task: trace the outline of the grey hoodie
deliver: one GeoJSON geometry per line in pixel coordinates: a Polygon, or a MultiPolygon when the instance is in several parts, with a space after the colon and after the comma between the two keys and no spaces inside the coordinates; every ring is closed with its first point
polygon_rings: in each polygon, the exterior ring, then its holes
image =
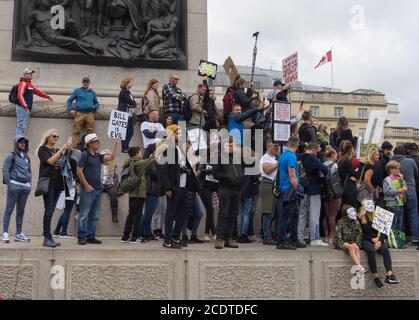
{"type": "MultiPolygon", "coordinates": [[[[15,163],[12,168],[13,157],[14,157],[13,153],[9,153],[5,158],[3,164],[3,175],[5,183],[8,185],[13,181],[23,184],[32,183],[32,171],[30,165],[30,161],[27,150],[23,153],[23,157],[17,149],[17,142],[25,136],[16,136],[14,139],[14,145],[15,163]]],[[[28,146],[28,142],[27,140],[26,146],[28,146]]]]}
{"type": "Polygon", "coordinates": [[[401,172],[408,187],[408,193],[410,194],[416,191],[416,179],[419,179],[419,171],[414,160],[402,155],[397,155],[393,156],[392,161],[395,161],[399,163],[401,167],[401,172]]]}

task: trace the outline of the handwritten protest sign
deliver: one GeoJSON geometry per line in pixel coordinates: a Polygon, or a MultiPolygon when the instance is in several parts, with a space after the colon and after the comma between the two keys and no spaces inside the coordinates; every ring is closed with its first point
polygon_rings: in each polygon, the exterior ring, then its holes
{"type": "Polygon", "coordinates": [[[274,105],[275,110],[274,113],[274,117],[275,115],[274,121],[283,122],[291,122],[291,110],[290,105],[289,103],[285,103],[275,102],[274,105]]]}
{"type": "Polygon", "coordinates": [[[283,66],[283,80],[286,84],[290,84],[298,80],[298,53],[294,53],[294,54],[283,60],[282,64],[283,66]]]}
{"type": "Polygon", "coordinates": [[[382,234],[389,236],[392,229],[393,219],[394,221],[394,215],[393,213],[383,209],[377,206],[376,211],[376,216],[373,222],[373,229],[374,229],[378,231],[382,234]]]}
{"type": "Polygon", "coordinates": [[[201,60],[198,69],[198,75],[202,77],[208,76],[210,78],[215,80],[216,78],[218,65],[209,61],[201,60]]]}
{"type": "Polygon", "coordinates": [[[203,150],[207,149],[207,145],[206,132],[203,130],[198,129],[200,128],[196,128],[194,129],[188,130],[188,134],[189,140],[191,143],[193,150],[194,151],[203,150]]]}
{"type": "Polygon", "coordinates": [[[114,109],[111,113],[109,122],[108,131],[108,136],[109,138],[114,139],[118,138],[123,141],[126,139],[129,118],[130,114],[128,113],[115,110],[114,109]]]}
{"type": "Polygon", "coordinates": [[[289,139],[291,135],[291,103],[275,102],[273,110],[273,124],[272,122],[273,138],[274,142],[282,144],[286,143],[289,139]]]}

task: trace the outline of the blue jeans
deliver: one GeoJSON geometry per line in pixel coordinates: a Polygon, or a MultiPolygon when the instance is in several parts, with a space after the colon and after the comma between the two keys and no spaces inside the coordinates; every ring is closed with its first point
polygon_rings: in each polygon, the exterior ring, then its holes
{"type": "Polygon", "coordinates": [[[17,123],[15,136],[24,136],[26,130],[28,126],[30,115],[30,111],[17,104],[16,107],[16,111],[17,123]]]}
{"type": "Polygon", "coordinates": [[[126,139],[123,141],[121,143],[122,150],[128,150],[129,148],[130,143],[134,134],[134,130],[133,121],[135,120],[130,119],[128,123],[128,126],[126,134],[126,139]]]}
{"type": "Polygon", "coordinates": [[[419,226],[418,205],[418,201],[416,191],[412,192],[409,192],[406,197],[406,211],[405,213],[409,223],[410,230],[410,234],[412,238],[412,242],[418,242],[419,240],[419,226]]]}
{"type": "Polygon", "coordinates": [[[166,118],[167,116],[171,116],[172,118],[173,124],[175,124],[177,125],[180,121],[184,121],[185,119],[183,114],[182,113],[172,112],[167,112],[169,113],[165,113],[166,118]]]}
{"type": "Polygon", "coordinates": [[[16,236],[22,233],[23,218],[28,197],[30,193],[30,190],[24,188],[13,184],[9,184],[7,191],[7,197],[6,208],[4,213],[3,222],[3,232],[9,232],[9,225],[12,214],[16,205],[16,236]]]}
{"type": "Polygon", "coordinates": [[[75,200],[66,200],[65,203],[66,206],[63,213],[60,218],[54,233],[57,234],[67,234],[67,231],[70,218],[72,212],[75,204],[75,200]]]}
{"type": "Polygon", "coordinates": [[[157,195],[149,195],[145,201],[145,204],[144,215],[140,222],[140,235],[144,237],[150,236],[152,235],[151,224],[153,216],[157,208],[158,203],[158,199],[159,199],[157,195]]]}
{"type": "Polygon", "coordinates": [[[85,191],[84,187],[81,187],[80,192],[80,210],[78,222],[78,239],[91,239],[95,237],[96,233],[96,228],[100,213],[101,205],[101,199],[103,191],[102,189],[97,189],[89,193],[85,191]]]}
{"type": "Polygon", "coordinates": [[[244,236],[248,236],[249,225],[253,202],[251,198],[249,199],[241,199],[238,213],[237,224],[237,236],[239,237],[244,236]]]}
{"type": "MultiPolygon", "coordinates": [[[[263,239],[266,240],[272,237],[271,226],[273,218],[272,216],[272,212],[265,212],[263,213],[262,214],[262,219],[263,235],[263,239]]],[[[271,211],[275,212],[275,210],[277,202],[275,199],[273,205],[273,210],[271,211]]]]}
{"type": "Polygon", "coordinates": [[[299,210],[299,205],[298,201],[283,203],[282,198],[277,204],[276,208],[277,220],[277,236],[279,245],[287,245],[290,241],[294,242],[298,241],[298,234],[299,210]],[[290,234],[290,237],[287,235],[290,234]]]}
{"type": "MultiPolygon", "coordinates": [[[[192,228],[191,233],[192,231],[192,237],[197,236],[200,223],[203,216],[203,213],[201,209],[198,197],[197,195],[195,198],[194,204],[193,219],[192,228]]],[[[183,235],[186,236],[187,234],[187,223],[188,225],[187,221],[183,229],[183,235]]]]}

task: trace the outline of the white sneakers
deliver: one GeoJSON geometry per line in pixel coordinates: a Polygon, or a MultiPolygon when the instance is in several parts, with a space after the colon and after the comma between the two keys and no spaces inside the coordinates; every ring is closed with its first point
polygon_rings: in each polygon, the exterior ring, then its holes
{"type": "Polygon", "coordinates": [[[4,232],[2,238],[1,242],[3,243],[7,243],[6,244],[10,243],[9,235],[6,231],[5,234],[4,232]]]}
{"type": "Polygon", "coordinates": [[[210,236],[207,234],[205,234],[204,237],[204,241],[206,242],[210,242],[211,240],[210,241],[210,236]]]}
{"type": "Polygon", "coordinates": [[[311,241],[311,247],[329,247],[329,244],[324,242],[321,240],[313,240],[315,241],[311,241]]]}
{"type": "MultiPolygon", "coordinates": [[[[17,235],[14,238],[14,242],[23,243],[29,243],[31,240],[22,233],[17,235]]],[[[7,232],[3,233],[3,234],[1,242],[7,244],[11,243],[10,242],[10,238],[8,233],[7,232]]]]}

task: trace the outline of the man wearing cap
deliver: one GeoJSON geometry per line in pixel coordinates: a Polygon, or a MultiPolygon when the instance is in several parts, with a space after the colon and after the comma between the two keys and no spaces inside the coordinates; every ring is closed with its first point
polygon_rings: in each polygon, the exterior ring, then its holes
{"type": "Polygon", "coordinates": [[[77,174],[81,182],[80,193],[80,211],[78,221],[78,245],[95,244],[99,244],[103,243],[96,238],[96,227],[100,213],[101,198],[103,191],[103,187],[101,177],[101,170],[102,164],[106,164],[115,159],[116,155],[117,146],[120,142],[119,139],[115,140],[111,154],[103,155],[99,155],[100,139],[96,134],[92,133],[85,136],[86,150],[81,155],[77,170],[77,174]]]}
{"type": "Polygon", "coordinates": [[[34,70],[30,68],[25,68],[22,73],[22,76],[18,85],[18,91],[17,96],[18,102],[16,105],[16,109],[17,123],[16,132],[15,136],[25,135],[25,132],[28,126],[31,111],[33,107],[33,96],[34,94],[40,97],[47,99],[51,102],[54,100],[51,97],[33,85],[32,81],[34,70]]]}
{"type": "Polygon", "coordinates": [[[79,144],[80,140],[80,135],[81,131],[85,126],[87,134],[92,134],[95,130],[94,121],[95,119],[94,112],[99,109],[100,105],[95,91],[90,88],[91,81],[88,77],[84,77],[82,81],[82,87],[75,90],[67,102],[68,111],[73,115],[74,119],[74,126],[73,139],[72,143],[75,147],[79,144]],[[74,99],[76,102],[76,106],[74,111],[73,107],[73,103],[74,99]]]}
{"type": "Polygon", "coordinates": [[[289,87],[285,85],[282,81],[278,80],[273,83],[273,89],[268,95],[268,100],[272,103],[273,101],[284,102],[288,102],[287,93],[288,95],[289,87]]]}

